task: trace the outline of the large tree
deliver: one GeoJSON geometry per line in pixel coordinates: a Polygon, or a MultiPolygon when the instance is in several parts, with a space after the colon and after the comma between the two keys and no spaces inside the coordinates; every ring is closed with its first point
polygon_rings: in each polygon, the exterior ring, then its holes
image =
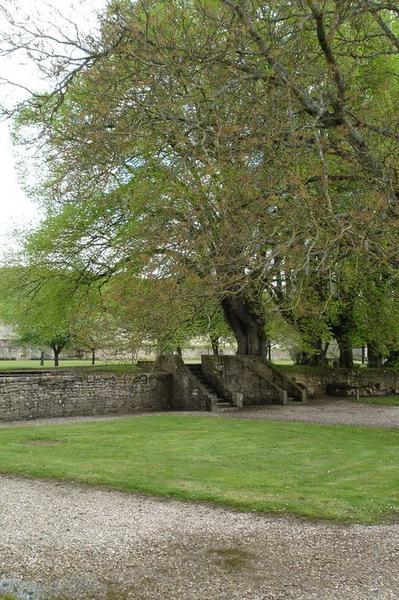
{"type": "Polygon", "coordinates": [[[276,2],[272,3],[141,1],[110,1],[100,21],[98,34],[89,36],[48,35],[43,29],[9,19],[15,27],[6,51],[25,48],[34,56],[49,81],[48,93],[33,94],[17,111],[20,140],[39,140],[45,172],[40,193],[47,198],[48,218],[33,240],[34,259],[80,273],[81,278],[114,276],[171,278],[177,285],[194,279],[201,282],[193,291],[218,301],[234,333],[240,354],[265,355],[266,346],[266,295],[285,307],[296,302],[315,265],[321,281],[340,271],[340,265],[352,248],[380,259],[396,269],[396,223],[397,115],[394,100],[399,85],[394,6],[372,2],[276,2]]]}

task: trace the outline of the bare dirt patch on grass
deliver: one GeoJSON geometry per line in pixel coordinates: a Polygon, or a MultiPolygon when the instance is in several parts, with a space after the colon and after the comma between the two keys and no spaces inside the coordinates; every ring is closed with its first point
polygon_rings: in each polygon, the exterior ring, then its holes
{"type": "Polygon", "coordinates": [[[52,439],[48,440],[44,439],[30,439],[32,440],[27,440],[26,439],[25,444],[29,446],[57,446],[66,443],[62,440],[58,440],[52,439]]]}

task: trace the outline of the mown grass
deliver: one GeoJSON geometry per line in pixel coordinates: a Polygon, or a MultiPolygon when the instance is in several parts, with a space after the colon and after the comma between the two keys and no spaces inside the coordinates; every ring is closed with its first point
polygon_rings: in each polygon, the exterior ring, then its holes
{"type": "Polygon", "coordinates": [[[355,427],[257,421],[221,418],[163,415],[157,416],[131,417],[109,421],[34,427],[6,428],[0,429],[0,472],[38,478],[54,478],[107,486],[122,490],[195,501],[209,501],[247,511],[260,511],[350,522],[374,523],[393,515],[398,509],[399,472],[398,463],[399,430],[383,430],[355,427]]]}
{"type": "MultiPolygon", "coordinates": [[[[36,368],[40,369],[44,368],[46,369],[50,368],[54,368],[54,360],[45,360],[43,367],[40,363],[40,360],[0,360],[0,370],[36,369],[36,368]]],[[[60,368],[69,367],[87,367],[91,366],[91,361],[83,359],[68,359],[64,360],[60,360],[60,368]]]]}
{"type": "Polygon", "coordinates": [[[284,362],[273,362],[274,366],[279,370],[284,372],[289,375],[291,373],[298,373],[321,374],[329,373],[332,369],[328,367],[313,366],[303,365],[297,365],[292,363],[284,362]]]}
{"type": "Polygon", "coordinates": [[[399,406],[399,396],[381,396],[377,397],[361,397],[355,401],[363,404],[374,405],[380,405],[399,406]]]}
{"type": "MultiPolygon", "coordinates": [[[[96,361],[96,363],[93,367],[90,360],[80,359],[67,359],[65,360],[60,360],[60,366],[56,369],[73,368],[78,368],[95,370],[100,371],[127,371],[137,369],[137,365],[130,363],[123,363],[115,361],[96,361]]],[[[0,371],[13,371],[22,370],[45,369],[54,369],[54,361],[48,360],[44,361],[44,365],[41,365],[39,360],[0,360],[0,371]]]]}
{"type": "Polygon", "coordinates": [[[299,365],[292,362],[292,361],[279,360],[277,361],[272,361],[275,367],[282,371],[289,373],[299,372],[313,374],[319,374],[337,372],[344,372],[344,373],[356,371],[369,372],[373,374],[378,373],[399,373],[399,367],[384,367],[380,368],[368,367],[367,364],[363,364],[356,360],[352,368],[344,368],[329,366],[321,366],[299,365]]]}

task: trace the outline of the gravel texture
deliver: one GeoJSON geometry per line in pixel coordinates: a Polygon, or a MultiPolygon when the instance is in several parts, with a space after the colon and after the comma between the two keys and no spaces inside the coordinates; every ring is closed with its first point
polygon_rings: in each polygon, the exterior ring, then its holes
{"type": "Polygon", "coordinates": [[[270,600],[393,600],[399,598],[399,529],[397,525],[365,526],[346,526],[238,513],[219,508],[168,501],[63,483],[25,480],[0,476],[0,590],[20,589],[20,597],[35,599],[124,600],[130,598],[147,600],[270,600]]]}
{"type": "Polygon", "coordinates": [[[245,408],[237,413],[230,414],[242,418],[249,418],[269,420],[310,422],[324,424],[358,425],[372,427],[386,427],[399,428],[399,406],[361,404],[349,400],[325,398],[327,399],[311,400],[304,404],[274,405],[245,408]]]}
{"type": "MultiPolygon", "coordinates": [[[[200,412],[170,411],[166,414],[174,414],[178,415],[191,414],[195,416],[217,416],[240,418],[248,418],[266,420],[310,422],[325,424],[359,425],[371,427],[386,427],[399,428],[399,406],[370,405],[357,403],[346,399],[324,398],[315,400],[309,400],[306,404],[295,403],[284,406],[276,405],[253,406],[242,409],[218,413],[200,412]]],[[[63,423],[73,423],[97,420],[110,420],[125,417],[105,416],[95,416],[42,419],[31,421],[0,422],[0,428],[5,427],[41,425],[63,423]]],[[[138,416],[143,415],[147,416],[164,414],[166,413],[148,412],[146,413],[134,413],[138,416]]]]}

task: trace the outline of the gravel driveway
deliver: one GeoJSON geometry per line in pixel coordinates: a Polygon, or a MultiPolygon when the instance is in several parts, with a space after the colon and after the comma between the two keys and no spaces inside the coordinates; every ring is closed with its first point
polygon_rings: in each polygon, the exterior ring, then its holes
{"type": "Polygon", "coordinates": [[[41,599],[174,600],[288,600],[292,599],[345,600],[393,600],[399,598],[399,531],[397,525],[367,526],[341,526],[236,513],[225,509],[160,500],[64,483],[32,481],[0,476],[0,592],[19,588],[21,598],[41,599]]]}
{"type": "Polygon", "coordinates": [[[248,418],[283,421],[299,421],[326,424],[360,425],[371,427],[392,427],[399,428],[399,406],[361,404],[345,399],[338,399],[324,398],[326,399],[311,400],[304,404],[290,404],[286,406],[276,405],[253,407],[241,410],[237,413],[230,413],[241,418],[248,418]]]}
{"type": "MultiPolygon", "coordinates": [[[[359,425],[373,427],[389,427],[399,428],[399,406],[361,404],[345,399],[340,399],[322,398],[324,399],[310,400],[306,404],[273,405],[253,406],[238,410],[219,413],[200,412],[170,411],[166,414],[174,414],[178,415],[189,414],[196,416],[206,416],[261,419],[266,420],[313,422],[317,423],[330,424],[359,425]]],[[[17,427],[63,423],[71,423],[96,420],[108,420],[122,418],[113,416],[76,417],[45,419],[40,419],[32,421],[0,422],[0,427],[17,427]]],[[[165,414],[156,412],[152,413],[141,413],[146,416],[165,414]]],[[[138,417],[140,413],[135,413],[138,417]]]]}

